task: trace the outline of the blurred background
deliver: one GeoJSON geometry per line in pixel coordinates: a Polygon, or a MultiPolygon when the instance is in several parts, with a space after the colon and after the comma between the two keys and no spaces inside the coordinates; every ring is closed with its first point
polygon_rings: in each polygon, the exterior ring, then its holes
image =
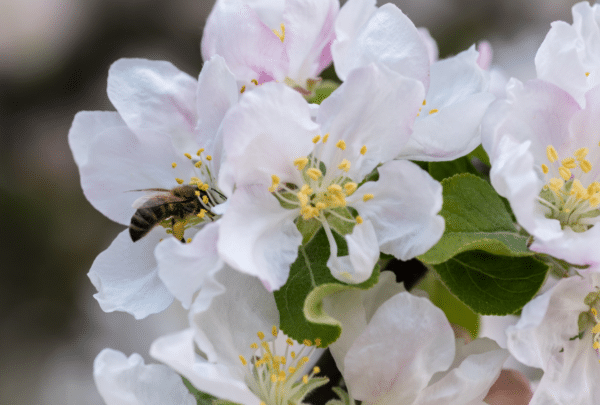
{"type": "MultiPolygon", "coordinates": [[[[81,192],[78,174],[67,143],[67,136],[74,114],[81,110],[114,110],[106,97],[106,78],[110,64],[121,57],[137,57],[169,61],[192,76],[198,76],[202,63],[199,47],[203,24],[215,0],[0,0],[0,404],[102,404],[92,379],[92,361],[103,347],[113,347],[128,355],[137,351],[148,360],[148,347],[156,336],[182,328],[185,320],[176,304],[166,312],[141,321],[122,313],[103,313],[92,296],[95,290],[85,275],[96,255],[107,247],[121,229],[92,208],[81,192]]],[[[396,4],[419,26],[427,27],[438,43],[442,57],[456,53],[483,39],[490,40],[494,53],[494,64],[504,69],[507,75],[526,80],[535,76],[533,58],[553,20],[561,19],[572,23],[570,10],[573,0],[396,0],[396,4]]]]}

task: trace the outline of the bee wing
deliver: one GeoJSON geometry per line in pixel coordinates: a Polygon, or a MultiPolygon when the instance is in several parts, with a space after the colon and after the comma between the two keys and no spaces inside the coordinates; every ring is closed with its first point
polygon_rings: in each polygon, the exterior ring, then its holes
{"type": "Polygon", "coordinates": [[[136,209],[143,208],[151,207],[161,205],[172,202],[180,202],[185,201],[185,198],[179,197],[172,194],[170,190],[162,189],[146,189],[142,190],[131,190],[134,191],[159,191],[156,193],[145,195],[137,199],[133,202],[132,207],[136,209]]]}

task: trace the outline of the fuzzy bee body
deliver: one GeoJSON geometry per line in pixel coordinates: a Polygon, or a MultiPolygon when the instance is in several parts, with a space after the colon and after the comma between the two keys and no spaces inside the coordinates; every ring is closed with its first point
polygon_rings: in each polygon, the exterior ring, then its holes
{"type": "Polygon", "coordinates": [[[134,190],[137,191],[155,191],[155,193],[142,197],[134,202],[133,207],[137,209],[132,217],[129,227],[129,231],[132,241],[135,242],[142,238],[152,230],[156,225],[170,217],[174,235],[180,239],[183,239],[183,224],[185,220],[198,214],[204,209],[209,217],[215,216],[210,210],[212,206],[209,194],[205,191],[201,190],[195,185],[181,185],[170,190],[164,189],[156,189],[134,190]],[[208,204],[201,201],[205,196],[209,198],[208,204]]]}

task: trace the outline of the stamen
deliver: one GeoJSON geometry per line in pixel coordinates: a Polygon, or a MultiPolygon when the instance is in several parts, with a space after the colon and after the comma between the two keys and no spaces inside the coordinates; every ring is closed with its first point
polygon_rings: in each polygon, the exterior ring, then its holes
{"type": "Polygon", "coordinates": [[[305,168],[309,161],[307,157],[301,157],[303,158],[298,158],[294,160],[293,164],[296,166],[299,171],[301,171],[305,168]]]}
{"type": "Polygon", "coordinates": [[[175,179],[178,184],[180,184],[180,185],[184,183],[184,180],[179,178],[177,178],[175,179]]]}
{"type": "Polygon", "coordinates": [[[440,110],[436,109],[431,109],[429,112],[430,115],[438,112],[440,110]]]}
{"type": "Polygon", "coordinates": [[[364,194],[363,197],[363,201],[366,202],[374,198],[374,195],[372,194],[364,194]]]}
{"type": "Polygon", "coordinates": [[[337,147],[342,150],[345,150],[346,148],[346,144],[343,140],[339,140],[336,144],[336,148],[337,147]]]}
{"type": "Polygon", "coordinates": [[[260,340],[263,340],[265,336],[263,332],[262,331],[258,331],[260,332],[257,332],[257,335],[260,340]]]}
{"type": "Polygon", "coordinates": [[[576,160],[581,160],[585,159],[585,158],[589,152],[589,149],[585,147],[577,149],[574,153],[574,156],[578,159],[576,160]]]}
{"type": "Polygon", "coordinates": [[[338,165],[338,169],[342,170],[346,172],[348,172],[349,171],[351,166],[350,162],[347,159],[343,159],[341,163],[338,165]]]}
{"type": "Polygon", "coordinates": [[[571,177],[571,173],[569,169],[563,166],[562,166],[558,169],[561,177],[566,181],[568,181],[571,177]]]}
{"type": "Polygon", "coordinates": [[[591,72],[585,72],[586,77],[589,77],[590,73],[591,72]]]}
{"type": "Polygon", "coordinates": [[[242,365],[246,366],[247,364],[247,362],[245,358],[243,357],[245,356],[239,355],[239,358],[242,364],[242,365]]]}
{"type": "Polygon", "coordinates": [[[252,79],[251,82],[257,86],[258,86],[258,81],[256,79],[252,79]]]}
{"type": "Polygon", "coordinates": [[[206,158],[209,162],[210,161],[212,160],[212,156],[211,155],[207,155],[206,158]]]}
{"type": "Polygon", "coordinates": [[[280,25],[281,29],[281,33],[280,33],[275,29],[272,30],[275,34],[281,41],[283,44],[285,37],[285,27],[283,23],[280,25]]]}
{"type": "Polygon", "coordinates": [[[576,163],[574,158],[565,158],[567,159],[563,159],[561,163],[562,163],[563,166],[569,169],[572,169],[577,167],[576,163]]]}
{"type": "Polygon", "coordinates": [[[202,163],[203,162],[199,161],[194,164],[194,165],[196,168],[200,168],[202,164],[202,163]]]}
{"type": "Polygon", "coordinates": [[[321,176],[322,178],[322,173],[319,169],[313,168],[311,168],[307,170],[306,173],[312,180],[318,180],[321,176]]]}
{"type": "Polygon", "coordinates": [[[558,160],[558,155],[556,150],[552,145],[548,145],[546,149],[547,157],[550,162],[553,163],[558,160]]]}
{"type": "Polygon", "coordinates": [[[367,149],[366,145],[363,145],[361,149],[360,148],[360,153],[363,155],[365,155],[367,151],[367,149]]]}
{"type": "Polygon", "coordinates": [[[346,195],[349,196],[353,194],[356,190],[358,186],[357,183],[351,182],[349,182],[344,185],[345,192],[346,190],[346,195]]]}
{"type": "Polygon", "coordinates": [[[177,167],[177,163],[173,162],[172,164],[172,168],[176,168],[177,167]]]}
{"type": "Polygon", "coordinates": [[[587,160],[581,160],[580,163],[580,167],[583,172],[586,173],[590,172],[592,168],[592,164],[587,160]]]}
{"type": "Polygon", "coordinates": [[[244,93],[246,89],[246,87],[247,86],[243,85],[240,90],[240,93],[244,93]]]}
{"type": "Polygon", "coordinates": [[[315,145],[316,144],[318,143],[321,138],[321,137],[322,136],[318,135],[316,136],[312,139],[312,141],[315,145]]]}
{"type": "Polygon", "coordinates": [[[360,215],[355,218],[357,224],[361,224],[363,223],[363,219],[360,215]]]}
{"type": "Polygon", "coordinates": [[[184,156],[189,159],[191,160],[192,158],[192,156],[188,153],[184,153],[184,156]]]}
{"type": "Polygon", "coordinates": [[[197,218],[198,217],[201,219],[203,219],[205,216],[207,212],[205,209],[201,209],[199,214],[197,214],[197,218]]]}
{"type": "Polygon", "coordinates": [[[207,196],[206,195],[202,197],[202,201],[204,204],[208,204],[209,202],[209,200],[207,196]]]}
{"type": "Polygon", "coordinates": [[[197,152],[197,154],[196,152],[197,156],[199,156],[203,153],[205,149],[204,148],[200,148],[197,152]]]}
{"type": "Polygon", "coordinates": [[[544,174],[547,174],[549,171],[549,169],[547,165],[543,164],[542,163],[541,167],[544,174]]]}
{"type": "Polygon", "coordinates": [[[273,326],[272,329],[271,334],[272,332],[272,336],[277,337],[278,333],[277,327],[275,326],[273,326]]]}
{"type": "Polygon", "coordinates": [[[329,137],[329,133],[327,133],[323,136],[322,141],[322,142],[324,145],[327,141],[329,137]]]}

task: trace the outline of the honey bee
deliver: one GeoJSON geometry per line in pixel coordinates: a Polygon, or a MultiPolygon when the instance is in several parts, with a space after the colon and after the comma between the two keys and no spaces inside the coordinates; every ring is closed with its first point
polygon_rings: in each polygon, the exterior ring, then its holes
{"type": "Polygon", "coordinates": [[[154,188],[131,191],[149,191],[156,192],[137,199],[133,204],[133,208],[137,209],[132,217],[129,227],[129,232],[133,242],[138,241],[151,231],[155,226],[165,220],[171,219],[171,227],[174,236],[184,242],[183,234],[187,220],[199,214],[204,210],[207,217],[211,219],[216,215],[210,209],[215,205],[224,201],[225,197],[215,189],[202,190],[196,185],[182,185],[171,189],[154,188]]]}

